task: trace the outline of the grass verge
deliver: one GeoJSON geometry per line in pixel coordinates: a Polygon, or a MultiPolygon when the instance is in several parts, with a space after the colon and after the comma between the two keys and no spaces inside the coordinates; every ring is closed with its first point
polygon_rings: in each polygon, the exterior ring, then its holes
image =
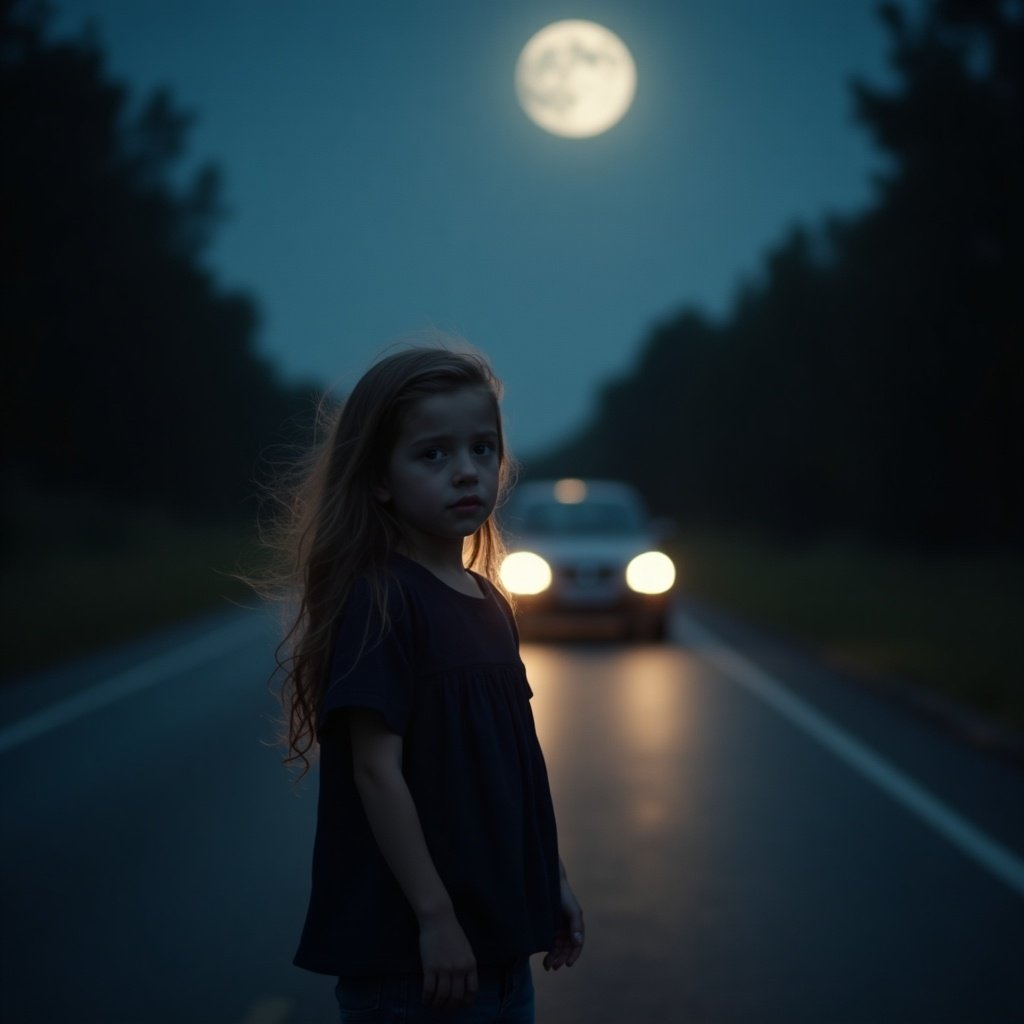
{"type": "Polygon", "coordinates": [[[1024,560],[1019,554],[972,556],[930,556],[834,543],[787,548],[740,537],[698,534],[676,544],[684,591],[696,598],[789,633],[854,674],[901,679],[933,691],[1019,730],[1024,730],[1024,645],[1020,628],[1024,618],[1024,560]]]}
{"type": "MultiPolygon", "coordinates": [[[[1024,646],[1019,625],[1024,621],[1024,559],[1019,556],[937,557],[838,544],[781,547],[743,537],[703,534],[690,536],[674,545],[685,593],[755,621],[785,631],[853,674],[904,679],[1024,731],[1024,646]]],[[[49,529],[28,534],[6,564],[0,582],[5,677],[22,674],[136,637],[154,628],[237,601],[255,603],[251,590],[230,576],[241,566],[258,565],[259,551],[252,531],[224,526],[186,526],[158,517],[112,516],[105,511],[99,531],[93,526],[72,536],[49,529]]]]}
{"type": "Polygon", "coordinates": [[[225,526],[187,526],[156,517],[132,517],[109,522],[100,536],[77,537],[46,545],[30,542],[8,558],[0,582],[4,659],[2,674],[7,678],[52,665],[144,634],[150,630],[207,610],[227,607],[231,601],[255,603],[252,592],[230,575],[241,565],[252,565],[256,554],[255,537],[244,529],[225,526]]]}

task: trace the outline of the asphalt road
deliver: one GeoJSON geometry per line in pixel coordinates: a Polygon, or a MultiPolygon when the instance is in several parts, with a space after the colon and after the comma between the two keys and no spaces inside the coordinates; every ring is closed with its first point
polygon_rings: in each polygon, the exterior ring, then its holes
{"type": "MultiPolygon", "coordinates": [[[[562,852],[586,912],[589,946],[576,968],[550,975],[535,970],[540,1024],[656,1024],[662,1022],[969,1024],[1024,1021],[1024,769],[979,750],[889,701],[846,681],[769,636],[698,610],[679,610],[671,644],[635,646],[593,643],[524,646],[559,819],[562,852]]],[[[299,972],[289,964],[305,905],[316,788],[291,786],[271,748],[273,705],[264,687],[273,643],[271,623],[258,613],[234,612],[184,626],[0,691],[2,945],[0,949],[0,1019],[6,1024],[315,1024],[336,1019],[330,979],[299,972]]]]}

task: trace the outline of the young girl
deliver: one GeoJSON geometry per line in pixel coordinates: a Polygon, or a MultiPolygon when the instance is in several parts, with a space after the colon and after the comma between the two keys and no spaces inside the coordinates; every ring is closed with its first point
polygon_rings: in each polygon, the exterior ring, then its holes
{"type": "Polygon", "coordinates": [[[348,397],[314,466],[298,508],[301,601],[285,665],[290,757],[307,768],[314,745],[319,745],[320,781],[311,896],[295,964],[336,977],[342,1021],[530,1022],[535,1018],[528,956],[543,950],[545,970],[573,965],[583,949],[583,916],[558,857],[554,816],[513,615],[494,582],[502,545],[491,515],[508,479],[499,405],[499,384],[482,356],[442,349],[415,349],[391,355],[370,368],[348,397]]]}

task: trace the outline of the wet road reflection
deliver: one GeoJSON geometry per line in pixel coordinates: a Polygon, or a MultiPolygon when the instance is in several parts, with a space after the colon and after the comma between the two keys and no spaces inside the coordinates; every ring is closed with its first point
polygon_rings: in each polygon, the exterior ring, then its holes
{"type": "Polygon", "coordinates": [[[613,796],[620,811],[617,824],[636,827],[638,836],[670,824],[679,824],[686,783],[673,768],[686,760],[692,722],[690,664],[678,649],[663,647],[547,647],[528,645],[523,653],[534,692],[534,714],[555,789],[577,798],[596,793],[605,806],[613,796]]]}
{"type": "MultiPolygon", "coordinates": [[[[533,710],[547,762],[558,819],[561,851],[586,914],[587,947],[575,968],[548,975],[537,968],[538,1020],[546,1024],[619,1024],[675,1022],[834,1024],[961,1024],[965,1020],[1024,1020],[1007,1008],[1020,1005],[1019,966],[1024,923],[1014,895],[799,727],[684,645],[524,644],[522,652],[534,693],[533,710]],[[979,938],[965,947],[965,933],[979,938]]],[[[976,773],[984,793],[993,785],[1017,792],[1016,777],[986,769],[887,708],[884,730],[899,729],[903,744],[976,773]]],[[[883,707],[816,671],[806,693],[880,716],[883,707]]],[[[811,681],[793,660],[794,685],[811,681]]]]}
{"type": "Polygon", "coordinates": [[[549,771],[558,817],[562,854],[585,910],[588,928],[587,965],[555,976],[537,972],[539,1019],[556,1021],[673,1020],[671,977],[687,959],[684,948],[694,940],[687,879],[695,811],[693,765],[696,754],[696,664],[688,653],[672,646],[527,645],[522,650],[534,695],[534,712],[549,771]]]}

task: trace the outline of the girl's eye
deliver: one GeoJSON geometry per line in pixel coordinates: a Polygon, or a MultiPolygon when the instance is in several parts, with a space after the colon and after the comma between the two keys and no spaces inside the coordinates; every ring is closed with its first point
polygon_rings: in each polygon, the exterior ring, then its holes
{"type": "Polygon", "coordinates": [[[444,453],[442,449],[436,447],[432,447],[425,450],[421,455],[422,458],[428,461],[437,461],[438,459],[442,458],[444,453]]]}
{"type": "Polygon", "coordinates": [[[491,455],[495,450],[495,445],[488,442],[486,443],[480,443],[474,446],[474,454],[481,456],[491,455]]]}

